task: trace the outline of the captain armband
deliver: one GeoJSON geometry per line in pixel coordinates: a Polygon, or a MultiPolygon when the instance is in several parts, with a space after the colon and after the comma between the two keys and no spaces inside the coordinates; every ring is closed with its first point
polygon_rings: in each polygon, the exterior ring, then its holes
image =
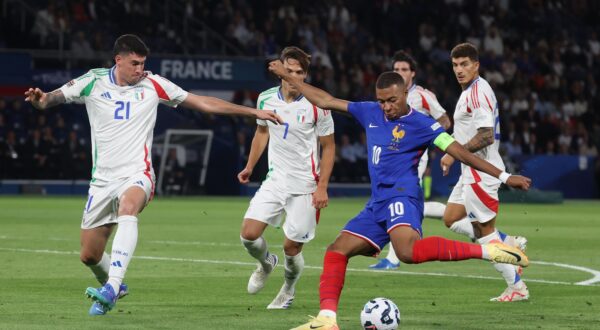
{"type": "Polygon", "coordinates": [[[454,138],[447,133],[445,131],[436,137],[436,138],[433,142],[433,144],[443,151],[446,151],[447,147],[455,141],[454,138]]]}

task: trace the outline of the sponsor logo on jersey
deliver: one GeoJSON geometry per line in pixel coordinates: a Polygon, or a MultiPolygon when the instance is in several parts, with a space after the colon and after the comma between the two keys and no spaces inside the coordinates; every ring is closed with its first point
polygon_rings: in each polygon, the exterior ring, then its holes
{"type": "Polygon", "coordinates": [[[70,80],[66,85],[68,87],[72,87],[75,83],[75,81],[74,80],[70,80]]]}
{"type": "Polygon", "coordinates": [[[101,97],[106,99],[111,100],[111,96],[109,92],[104,92],[106,93],[102,93],[101,96],[101,97]]]}
{"type": "Polygon", "coordinates": [[[435,123],[432,125],[431,124],[431,129],[434,131],[440,128],[441,128],[441,127],[440,123],[437,122],[435,123]]]}

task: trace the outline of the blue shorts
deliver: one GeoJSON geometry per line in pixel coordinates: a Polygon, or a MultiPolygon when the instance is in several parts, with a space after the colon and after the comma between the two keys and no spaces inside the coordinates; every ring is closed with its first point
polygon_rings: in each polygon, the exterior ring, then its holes
{"type": "Polygon", "coordinates": [[[361,238],[365,240],[380,252],[390,241],[389,232],[396,227],[401,226],[408,226],[414,229],[422,238],[423,203],[422,199],[404,196],[400,196],[377,202],[369,202],[360,213],[346,224],[342,231],[361,238]]]}

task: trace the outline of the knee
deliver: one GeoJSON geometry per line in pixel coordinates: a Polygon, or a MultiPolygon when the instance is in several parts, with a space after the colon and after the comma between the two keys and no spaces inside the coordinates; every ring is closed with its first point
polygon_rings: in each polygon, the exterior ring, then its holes
{"type": "Polygon", "coordinates": [[[457,219],[455,219],[449,216],[445,215],[444,214],[443,218],[442,218],[444,223],[447,228],[450,228],[454,222],[456,222],[457,219]]]}
{"type": "Polygon", "coordinates": [[[396,255],[401,262],[407,264],[411,264],[413,263],[412,254],[412,249],[408,250],[409,249],[396,249],[394,250],[396,254],[396,255]]]}
{"type": "Polygon", "coordinates": [[[120,201],[118,214],[119,216],[126,215],[136,216],[138,212],[139,211],[134,203],[128,200],[124,199],[125,200],[120,201]]]}
{"type": "Polygon", "coordinates": [[[80,255],[80,259],[82,263],[88,266],[97,265],[101,260],[101,258],[88,251],[81,251],[80,255]]]}
{"type": "Polygon", "coordinates": [[[302,250],[303,243],[291,242],[286,242],[286,244],[284,244],[284,252],[286,256],[295,256],[299,254],[302,250]]]}
{"type": "Polygon", "coordinates": [[[258,239],[262,234],[262,233],[256,231],[248,228],[243,227],[241,231],[240,236],[243,240],[254,241],[258,239]]]}

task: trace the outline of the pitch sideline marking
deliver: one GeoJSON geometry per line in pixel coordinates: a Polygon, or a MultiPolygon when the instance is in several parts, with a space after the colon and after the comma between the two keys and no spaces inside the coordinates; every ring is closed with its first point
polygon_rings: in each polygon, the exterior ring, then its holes
{"type": "MultiPolygon", "coordinates": [[[[594,283],[600,282],[600,271],[598,271],[583,267],[565,264],[538,261],[533,263],[545,265],[550,265],[574,269],[594,274],[593,278],[588,280],[574,283],[570,282],[541,280],[539,279],[526,279],[530,282],[550,284],[570,285],[595,286],[594,283]]],[[[445,277],[455,277],[479,279],[494,280],[502,280],[496,277],[472,275],[464,275],[444,273],[424,272],[411,272],[399,270],[392,271],[364,269],[348,268],[349,271],[358,272],[363,272],[389,274],[421,275],[445,277]]],[[[198,263],[224,264],[248,266],[255,266],[255,263],[234,261],[199,259],[181,258],[146,256],[133,256],[134,259],[169,261],[189,262],[198,263]]],[[[0,250],[16,252],[41,253],[69,255],[79,255],[78,251],[67,251],[40,249],[0,248],[0,250]]],[[[311,269],[322,270],[321,266],[312,266],[306,265],[305,268],[311,269]]]]}

